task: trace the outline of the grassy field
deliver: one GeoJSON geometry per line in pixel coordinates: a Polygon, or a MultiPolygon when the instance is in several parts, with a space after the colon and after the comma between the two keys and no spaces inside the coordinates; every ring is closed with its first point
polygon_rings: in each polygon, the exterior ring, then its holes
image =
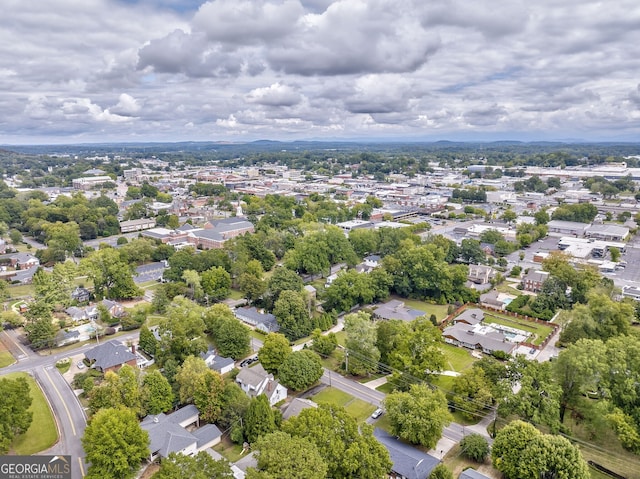
{"type": "Polygon", "coordinates": [[[7,289],[10,298],[20,298],[29,296],[33,296],[36,288],[32,285],[10,285],[7,289]]]}
{"type": "Polygon", "coordinates": [[[446,362],[445,369],[458,372],[461,372],[471,367],[477,359],[472,356],[469,350],[448,344],[442,344],[441,348],[446,357],[446,362]]]}
{"type": "Polygon", "coordinates": [[[351,416],[355,418],[357,422],[364,422],[376,408],[374,406],[337,389],[331,387],[323,389],[320,393],[315,395],[311,398],[314,402],[318,403],[322,402],[344,407],[349,414],[351,416]]]}
{"type": "Polygon", "coordinates": [[[58,435],[54,418],[43,393],[33,378],[25,373],[13,373],[1,377],[11,379],[19,377],[25,377],[29,383],[32,400],[32,404],[29,409],[33,414],[33,420],[29,429],[24,434],[17,437],[12,444],[12,451],[17,454],[22,455],[28,455],[40,452],[49,448],[57,441],[58,435]]]}
{"type": "Polygon", "coordinates": [[[232,289],[230,290],[229,299],[235,300],[239,300],[244,298],[244,296],[242,292],[238,290],[234,289],[232,289]]]}
{"type": "Polygon", "coordinates": [[[499,315],[494,313],[485,313],[484,323],[490,324],[492,323],[520,329],[534,334],[536,336],[530,340],[535,345],[540,345],[553,330],[552,326],[545,325],[522,319],[499,315]]]}
{"type": "Polygon", "coordinates": [[[7,351],[0,351],[0,368],[4,368],[16,362],[13,356],[7,351]]]}

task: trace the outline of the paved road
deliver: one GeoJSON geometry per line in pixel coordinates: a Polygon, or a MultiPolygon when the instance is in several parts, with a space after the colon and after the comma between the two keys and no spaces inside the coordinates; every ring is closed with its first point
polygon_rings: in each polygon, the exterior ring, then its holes
{"type": "MultiPolygon", "coordinates": [[[[33,376],[42,389],[49,402],[55,416],[60,437],[58,442],[51,448],[43,453],[50,454],[63,454],[72,456],[72,475],[73,479],[84,477],[88,466],[84,461],[84,452],[82,447],[81,440],[86,424],[86,415],[77,397],[70,386],[55,367],[55,363],[60,359],[70,357],[94,347],[95,343],[83,344],[73,349],[60,352],[43,351],[39,355],[20,343],[15,331],[2,331],[3,342],[18,361],[14,364],[0,370],[1,375],[13,372],[25,372],[33,376]]],[[[117,337],[118,340],[125,342],[137,338],[139,333],[135,331],[117,337]]]]}

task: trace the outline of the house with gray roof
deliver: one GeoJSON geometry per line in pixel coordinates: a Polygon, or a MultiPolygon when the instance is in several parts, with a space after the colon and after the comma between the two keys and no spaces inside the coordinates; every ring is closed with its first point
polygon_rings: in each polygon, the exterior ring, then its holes
{"type": "Polygon", "coordinates": [[[105,373],[108,371],[116,371],[125,364],[136,367],[136,356],[133,351],[123,344],[115,340],[110,340],[99,345],[85,352],[85,358],[91,363],[91,367],[105,373]]]}
{"type": "Polygon", "coordinates": [[[390,477],[398,479],[427,479],[432,470],[440,463],[440,460],[409,445],[402,442],[395,437],[390,435],[385,431],[377,427],[374,431],[374,435],[379,442],[386,448],[389,453],[392,464],[390,477]]]}
{"type": "Polygon", "coordinates": [[[484,327],[479,323],[475,325],[471,325],[464,323],[458,323],[444,329],[442,335],[445,342],[451,344],[474,350],[479,349],[488,355],[496,351],[502,351],[510,355],[517,347],[517,343],[508,341],[505,335],[488,327],[484,327]]]}
{"type": "Polygon", "coordinates": [[[279,402],[287,398],[288,393],[286,388],[277,381],[272,374],[266,372],[260,363],[252,367],[243,367],[236,377],[236,381],[244,392],[251,398],[256,397],[261,394],[265,394],[267,397],[271,406],[273,406],[279,402]]]}
{"type": "Polygon", "coordinates": [[[208,351],[201,353],[200,356],[205,362],[209,368],[220,373],[221,374],[225,374],[233,370],[235,366],[235,361],[231,358],[222,357],[217,355],[215,349],[209,347],[208,351]]]}
{"type": "Polygon", "coordinates": [[[151,462],[159,458],[167,458],[172,452],[192,456],[219,443],[222,435],[221,431],[214,424],[209,424],[191,431],[186,428],[199,425],[199,411],[194,405],[188,405],[168,415],[162,414],[145,416],[140,425],[142,429],[148,432],[150,440],[149,448],[150,452],[149,460],[151,462]]]}
{"type": "Polygon", "coordinates": [[[275,332],[279,332],[279,326],[274,315],[269,313],[263,313],[259,311],[254,307],[243,307],[234,309],[234,315],[242,321],[266,333],[275,332]]]}
{"type": "Polygon", "coordinates": [[[460,479],[491,479],[487,476],[471,468],[469,468],[460,473],[461,474],[457,477],[460,479]]]}
{"type": "Polygon", "coordinates": [[[397,300],[391,300],[386,303],[379,306],[372,312],[375,319],[411,321],[426,314],[424,311],[408,308],[405,306],[404,302],[397,300]]]}
{"type": "Polygon", "coordinates": [[[303,409],[316,408],[319,406],[315,402],[309,399],[303,398],[294,398],[289,404],[284,411],[282,416],[283,420],[289,419],[291,417],[297,417],[303,409]]]}

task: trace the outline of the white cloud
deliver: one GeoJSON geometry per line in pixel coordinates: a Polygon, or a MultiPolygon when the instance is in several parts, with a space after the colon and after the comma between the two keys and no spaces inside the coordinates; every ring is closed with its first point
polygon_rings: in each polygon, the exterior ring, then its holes
{"type": "Polygon", "coordinates": [[[531,132],[530,138],[582,137],[591,139],[621,136],[636,140],[640,131],[640,93],[637,75],[640,59],[632,47],[640,42],[640,4],[627,0],[606,3],[593,0],[488,1],[424,0],[213,0],[199,4],[196,0],[92,0],[51,0],[44,2],[5,0],[0,38],[0,101],[6,121],[0,122],[0,140],[62,138],[105,141],[131,138],[168,141],[185,139],[262,138],[287,139],[343,135],[347,137],[429,135],[464,137],[466,133],[531,132]]]}

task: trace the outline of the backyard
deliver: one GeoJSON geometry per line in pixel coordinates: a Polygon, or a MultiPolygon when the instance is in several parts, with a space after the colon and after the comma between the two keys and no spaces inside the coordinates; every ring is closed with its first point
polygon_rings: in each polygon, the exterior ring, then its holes
{"type": "Polygon", "coordinates": [[[364,422],[376,408],[376,407],[366,402],[356,398],[342,391],[331,387],[327,387],[317,394],[311,397],[312,400],[317,403],[323,402],[338,406],[344,407],[349,414],[351,416],[355,418],[357,422],[364,422]]]}
{"type": "Polygon", "coordinates": [[[405,306],[409,308],[416,309],[425,312],[425,314],[429,316],[432,314],[434,314],[439,323],[447,316],[448,312],[448,305],[444,305],[434,304],[418,300],[407,299],[396,296],[392,296],[391,299],[400,301],[404,302],[405,306]]]}
{"type": "Polygon", "coordinates": [[[553,328],[548,325],[522,319],[494,313],[489,313],[485,312],[485,316],[484,323],[489,324],[496,324],[524,330],[535,335],[531,340],[532,344],[539,345],[553,332],[553,328]]]}

